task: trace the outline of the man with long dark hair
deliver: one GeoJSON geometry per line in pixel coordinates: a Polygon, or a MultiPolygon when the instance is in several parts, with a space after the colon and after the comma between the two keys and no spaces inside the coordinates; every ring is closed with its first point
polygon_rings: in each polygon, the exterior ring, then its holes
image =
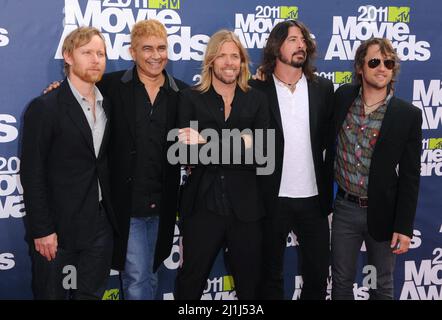
{"type": "Polygon", "coordinates": [[[305,25],[298,21],[288,20],[277,24],[270,34],[265,48],[261,69],[264,79],[251,81],[252,86],[266,93],[269,100],[271,113],[270,128],[276,129],[276,143],[275,147],[276,161],[275,170],[272,175],[261,177],[267,218],[265,225],[264,252],[264,264],[262,298],[269,299],[284,299],[283,266],[287,235],[292,230],[296,233],[299,244],[300,273],[303,277],[303,287],[300,299],[325,299],[329,261],[329,231],[327,215],[331,212],[332,194],[332,163],[330,155],[331,146],[330,133],[332,113],[333,86],[331,82],[315,75],[313,63],[316,53],[316,45],[305,25]]]}

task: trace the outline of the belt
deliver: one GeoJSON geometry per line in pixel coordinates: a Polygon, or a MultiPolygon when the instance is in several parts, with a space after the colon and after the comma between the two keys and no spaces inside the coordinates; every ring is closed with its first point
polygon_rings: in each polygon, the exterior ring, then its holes
{"type": "Polygon", "coordinates": [[[338,187],[338,189],[337,194],[341,196],[345,199],[351,202],[353,202],[357,204],[362,208],[367,208],[368,206],[368,197],[359,197],[348,193],[340,187],[338,187]]]}

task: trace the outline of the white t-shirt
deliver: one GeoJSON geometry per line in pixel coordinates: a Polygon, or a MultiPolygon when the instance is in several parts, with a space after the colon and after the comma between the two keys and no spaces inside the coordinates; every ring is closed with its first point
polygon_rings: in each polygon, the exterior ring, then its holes
{"type": "Polygon", "coordinates": [[[274,76],[275,85],[277,94],[282,123],[284,138],[284,149],[282,175],[279,193],[279,197],[300,198],[304,198],[318,195],[312,151],[310,133],[309,110],[308,85],[304,73],[296,86],[296,90],[292,93],[286,85],[285,85],[274,76]]]}

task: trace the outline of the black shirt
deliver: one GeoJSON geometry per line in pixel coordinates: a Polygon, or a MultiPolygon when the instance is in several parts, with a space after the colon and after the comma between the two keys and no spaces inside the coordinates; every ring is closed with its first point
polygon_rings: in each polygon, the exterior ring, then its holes
{"type": "MultiPolygon", "coordinates": [[[[229,215],[233,212],[231,202],[229,198],[225,178],[225,174],[223,169],[221,166],[217,166],[208,170],[210,171],[216,171],[211,173],[207,172],[206,174],[212,174],[215,176],[213,182],[206,195],[198,195],[203,198],[204,196],[206,208],[215,213],[221,215],[229,215]]],[[[230,118],[225,119],[224,102],[222,96],[217,93],[212,86],[208,92],[208,100],[211,105],[217,106],[218,117],[224,119],[225,127],[227,130],[230,118]]],[[[233,99],[231,109],[241,107],[235,104],[235,99],[233,99]]],[[[240,90],[238,86],[236,90],[240,90]]]]}
{"type": "Polygon", "coordinates": [[[136,164],[135,168],[132,195],[132,217],[146,217],[158,214],[161,199],[162,181],[166,143],[167,129],[167,100],[168,90],[172,90],[169,85],[167,75],[164,83],[161,87],[153,103],[151,101],[143,83],[140,80],[136,69],[134,66],[133,88],[136,113],[136,164]]]}

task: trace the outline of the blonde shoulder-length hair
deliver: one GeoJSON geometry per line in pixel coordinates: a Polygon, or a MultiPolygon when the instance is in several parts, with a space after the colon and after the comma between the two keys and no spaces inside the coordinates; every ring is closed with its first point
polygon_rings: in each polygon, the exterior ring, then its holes
{"type": "Polygon", "coordinates": [[[196,88],[198,90],[202,92],[207,92],[212,84],[212,70],[214,61],[218,55],[222,45],[226,42],[231,42],[235,43],[239,50],[241,60],[240,71],[237,82],[240,88],[244,91],[248,91],[250,87],[248,84],[249,74],[250,74],[249,67],[249,55],[237,36],[231,31],[223,29],[213,34],[208,43],[202,65],[201,79],[196,88]]]}

